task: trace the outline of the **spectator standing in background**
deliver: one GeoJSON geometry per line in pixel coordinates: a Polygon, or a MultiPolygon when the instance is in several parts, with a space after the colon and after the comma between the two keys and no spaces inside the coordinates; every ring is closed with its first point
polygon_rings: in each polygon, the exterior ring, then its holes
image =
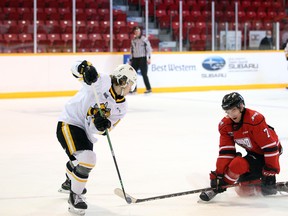
{"type": "Polygon", "coordinates": [[[286,57],[286,60],[288,60],[288,38],[286,42],[286,43],[282,45],[281,49],[283,49],[286,57]]]}
{"type": "Polygon", "coordinates": [[[280,48],[281,50],[285,50],[286,47],[288,42],[288,39],[285,39],[287,40],[283,43],[282,44],[280,48]]]}
{"type": "MultiPolygon", "coordinates": [[[[144,81],[144,82],[146,89],[145,94],[151,93],[152,91],[148,76],[148,66],[151,62],[151,58],[152,48],[148,38],[142,35],[141,29],[138,27],[134,27],[133,29],[134,37],[131,41],[131,55],[130,64],[135,70],[136,72],[139,68],[144,81]]],[[[134,92],[136,92],[138,88],[135,88],[134,92]]]]}
{"type": "Polygon", "coordinates": [[[272,32],[269,30],[266,31],[266,35],[261,41],[259,47],[260,50],[272,50],[273,48],[272,32]]]}
{"type": "Polygon", "coordinates": [[[281,42],[282,44],[286,44],[286,43],[288,39],[288,23],[285,23],[284,26],[283,30],[281,32],[281,38],[282,38],[281,42]]]}
{"type": "MultiPolygon", "coordinates": [[[[286,42],[286,43],[282,45],[281,49],[284,49],[285,56],[287,61],[288,61],[288,38],[286,42]]],[[[286,86],[286,89],[288,89],[288,86],[286,86]]]]}

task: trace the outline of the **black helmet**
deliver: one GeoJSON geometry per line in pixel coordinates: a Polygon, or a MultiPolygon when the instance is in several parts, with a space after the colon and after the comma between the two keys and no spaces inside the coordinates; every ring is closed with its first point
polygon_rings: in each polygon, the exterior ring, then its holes
{"type": "Polygon", "coordinates": [[[241,102],[244,106],[245,105],[243,97],[238,93],[237,92],[233,92],[228,94],[227,94],[223,97],[222,102],[222,107],[224,110],[228,110],[234,107],[236,107],[240,108],[240,106],[241,102]]]}

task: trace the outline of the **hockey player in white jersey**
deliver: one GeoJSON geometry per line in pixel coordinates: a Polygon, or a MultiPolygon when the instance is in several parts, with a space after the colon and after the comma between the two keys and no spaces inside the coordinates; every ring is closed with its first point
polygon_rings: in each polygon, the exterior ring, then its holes
{"type": "Polygon", "coordinates": [[[90,172],[96,164],[96,155],[93,151],[93,143],[97,142],[97,135],[105,135],[105,129],[112,130],[126,114],[127,108],[127,103],[125,97],[130,91],[133,91],[136,85],[137,77],[136,71],[128,64],[119,65],[110,75],[106,74],[98,73],[93,65],[89,62],[85,60],[79,61],[72,65],[71,71],[73,75],[83,83],[83,87],[80,90],[65,106],[58,120],[57,131],[57,137],[70,160],[66,164],[66,180],[61,186],[60,192],[65,192],[69,193],[69,211],[79,214],[85,214],[85,210],[88,207],[83,196],[87,191],[85,187],[90,172]],[[95,92],[99,100],[100,107],[96,104],[95,92]],[[100,108],[102,111],[102,116],[99,110],[100,108]]]}

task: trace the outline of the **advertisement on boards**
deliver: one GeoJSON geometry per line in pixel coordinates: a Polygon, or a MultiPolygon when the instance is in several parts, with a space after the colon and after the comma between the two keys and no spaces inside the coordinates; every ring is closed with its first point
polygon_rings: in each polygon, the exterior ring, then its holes
{"type": "MultiPolygon", "coordinates": [[[[169,54],[153,55],[152,62],[149,66],[148,74],[151,84],[155,87],[191,86],[204,86],[211,85],[215,86],[220,85],[237,85],[258,84],[281,83],[287,83],[288,79],[288,74],[286,71],[286,62],[283,53],[262,53],[244,53],[236,52],[238,53],[198,54],[169,54]]],[[[144,87],[143,80],[139,79],[138,87],[144,87]]]]}

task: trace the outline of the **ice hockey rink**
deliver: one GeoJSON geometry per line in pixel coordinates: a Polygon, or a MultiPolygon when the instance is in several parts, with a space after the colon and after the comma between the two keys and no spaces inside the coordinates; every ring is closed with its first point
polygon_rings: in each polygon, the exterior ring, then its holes
{"type": "MultiPolygon", "coordinates": [[[[209,172],[215,168],[215,161],[218,154],[218,123],[225,114],[221,109],[221,102],[223,95],[232,91],[205,91],[203,92],[171,93],[154,93],[150,95],[139,94],[126,96],[130,106],[127,115],[110,134],[112,144],[126,192],[137,198],[144,198],[197,189],[209,186],[209,172]]],[[[58,189],[65,178],[65,165],[67,158],[56,138],[56,132],[57,119],[64,105],[71,97],[55,97],[57,98],[5,99],[0,100],[1,129],[0,134],[0,169],[1,173],[0,184],[0,215],[11,216],[69,216],[67,199],[68,195],[58,193],[58,189]]],[[[121,187],[107,139],[105,136],[99,138],[99,142],[95,144],[94,149],[97,155],[97,163],[95,169],[91,172],[87,187],[88,192],[86,196],[88,205],[87,216],[200,216],[216,215],[227,216],[259,215],[264,216],[288,216],[288,194],[280,194],[268,197],[254,197],[244,198],[238,197],[233,188],[228,189],[225,193],[218,195],[209,203],[199,202],[198,194],[194,194],[134,204],[128,204],[113,193],[114,189],[121,187]]],[[[277,177],[277,181],[288,181],[288,126],[288,89],[274,89],[272,90],[241,90],[237,91],[245,98],[246,107],[256,110],[265,115],[267,123],[274,127],[278,134],[284,148],[284,152],[281,157],[281,173],[277,177]]]]}

